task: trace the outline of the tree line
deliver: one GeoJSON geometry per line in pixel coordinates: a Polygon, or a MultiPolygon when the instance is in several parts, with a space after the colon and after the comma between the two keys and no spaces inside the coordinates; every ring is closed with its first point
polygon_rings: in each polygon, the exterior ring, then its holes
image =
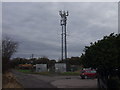
{"type": "MultiPolygon", "coordinates": [[[[55,64],[56,63],[63,63],[67,62],[64,60],[60,60],[58,61],[54,60],[50,60],[50,59],[46,57],[42,57],[40,58],[32,58],[28,59],[24,58],[14,58],[11,60],[10,61],[12,67],[18,66],[20,64],[30,64],[34,65],[39,64],[46,64],[50,65],[50,66],[55,64]]],[[[80,57],[70,57],[72,58],[68,58],[67,60],[70,65],[81,65],[81,61],[80,57]]]]}

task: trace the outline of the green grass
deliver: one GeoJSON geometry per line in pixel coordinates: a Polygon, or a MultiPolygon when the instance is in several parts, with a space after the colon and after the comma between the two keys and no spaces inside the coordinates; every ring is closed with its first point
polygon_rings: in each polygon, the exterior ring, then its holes
{"type": "Polygon", "coordinates": [[[70,76],[75,75],[80,75],[80,73],[78,72],[65,72],[61,73],[49,72],[33,72],[30,70],[26,70],[18,69],[18,71],[24,73],[29,74],[33,74],[46,75],[50,75],[48,76],[55,75],[64,75],[62,76],[67,75],[69,76],[72,75],[70,76]]]}
{"type": "Polygon", "coordinates": [[[17,71],[28,74],[35,74],[46,75],[50,75],[52,73],[48,72],[33,72],[30,70],[26,70],[18,69],[17,71]]]}
{"type": "Polygon", "coordinates": [[[30,71],[32,70],[26,70],[18,69],[19,72],[28,73],[32,72],[30,71]]]}

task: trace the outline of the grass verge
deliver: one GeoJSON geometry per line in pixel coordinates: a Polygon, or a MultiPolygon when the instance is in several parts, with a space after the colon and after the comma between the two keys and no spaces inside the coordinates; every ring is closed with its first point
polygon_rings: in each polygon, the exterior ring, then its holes
{"type": "Polygon", "coordinates": [[[26,70],[18,69],[17,71],[28,74],[34,74],[47,75],[51,75],[51,73],[49,72],[33,72],[30,70],[26,70]]]}
{"type": "Polygon", "coordinates": [[[30,70],[24,70],[21,69],[17,70],[17,71],[28,74],[33,74],[46,75],[57,75],[70,76],[76,76],[81,74],[78,72],[64,72],[60,73],[52,72],[33,72],[30,70]]]}
{"type": "Polygon", "coordinates": [[[30,73],[32,71],[30,70],[26,70],[18,69],[17,71],[25,73],[30,73]]]}

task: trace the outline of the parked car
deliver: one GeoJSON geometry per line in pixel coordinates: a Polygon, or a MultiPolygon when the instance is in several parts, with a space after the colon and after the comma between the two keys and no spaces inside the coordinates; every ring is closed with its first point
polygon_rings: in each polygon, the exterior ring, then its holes
{"type": "Polygon", "coordinates": [[[81,71],[80,75],[82,79],[92,78],[96,78],[97,77],[97,73],[96,70],[92,69],[84,69],[86,70],[81,70],[81,71]]]}

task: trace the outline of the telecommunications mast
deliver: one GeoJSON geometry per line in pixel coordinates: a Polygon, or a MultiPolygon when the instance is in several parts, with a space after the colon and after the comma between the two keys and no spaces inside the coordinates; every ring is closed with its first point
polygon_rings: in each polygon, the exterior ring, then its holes
{"type": "MultiPolygon", "coordinates": [[[[66,24],[67,24],[67,17],[69,14],[68,11],[67,12],[66,11],[63,11],[61,10],[61,11],[59,11],[59,14],[61,16],[60,24],[62,26],[62,34],[61,34],[61,58],[63,60],[64,59],[63,51],[65,55],[65,59],[67,61],[67,40],[66,40],[66,24]],[[64,51],[65,51],[65,52],[64,51]]],[[[66,62],[66,65],[67,65],[67,62],[66,62]]]]}

